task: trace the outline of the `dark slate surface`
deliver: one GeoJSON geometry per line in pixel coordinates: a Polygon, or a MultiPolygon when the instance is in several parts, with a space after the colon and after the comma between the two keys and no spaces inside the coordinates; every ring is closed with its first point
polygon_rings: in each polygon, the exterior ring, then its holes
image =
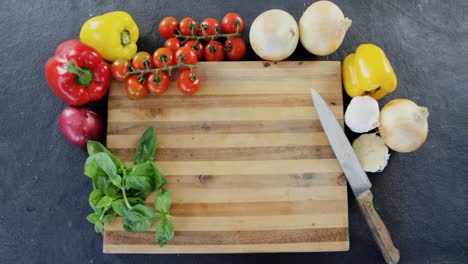
{"type": "MultiPolygon", "coordinates": [[[[7,0],[2,2],[0,13],[2,42],[0,54],[3,66],[0,72],[1,87],[0,108],[1,121],[0,144],[0,199],[1,203],[0,226],[0,263],[257,263],[261,262],[296,263],[383,263],[382,259],[353,197],[349,196],[350,252],[336,253],[191,255],[106,255],[102,253],[102,239],[84,219],[89,212],[87,197],[91,187],[89,180],[81,173],[86,156],[84,151],[68,143],[61,135],[58,126],[58,116],[66,105],[53,95],[44,78],[44,63],[58,44],[67,39],[77,38],[82,23],[89,17],[113,10],[125,10],[132,14],[140,28],[141,38],[138,43],[141,50],[152,51],[163,44],[163,39],[157,34],[157,25],[162,17],[172,15],[177,17],[192,16],[200,20],[208,16],[220,19],[229,11],[240,12],[247,24],[245,39],[251,22],[261,12],[275,7],[289,11],[298,21],[303,10],[313,1],[187,1],[61,1],[53,0],[19,1],[7,0]]],[[[467,0],[449,1],[426,0],[416,1],[355,1],[336,1],[353,23],[340,49],[333,55],[321,58],[313,57],[300,46],[290,60],[341,60],[361,43],[370,42],[377,44],[385,50],[393,65],[399,79],[399,87],[394,93],[381,101],[381,105],[391,99],[405,97],[430,108],[430,132],[426,144],[416,152],[408,154],[393,154],[387,168],[382,174],[370,175],[376,204],[402,254],[401,263],[468,263],[468,164],[467,160],[468,64],[468,4],[467,0]]],[[[250,49],[245,60],[258,60],[250,49]]],[[[105,110],[105,101],[99,104],[100,109],[105,110]]]]}

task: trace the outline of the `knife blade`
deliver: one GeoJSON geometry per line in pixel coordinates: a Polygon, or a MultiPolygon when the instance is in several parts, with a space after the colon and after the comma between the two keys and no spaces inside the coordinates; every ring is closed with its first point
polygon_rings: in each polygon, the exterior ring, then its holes
{"type": "Polygon", "coordinates": [[[342,128],[336,119],[333,113],[322,98],[316,91],[312,89],[311,92],[315,108],[316,111],[319,117],[324,131],[331,145],[337,159],[344,172],[349,183],[356,197],[363,193],[365,191],[370,189],[372,185],[371,184],[368,177],[360,164],[360,163],[342,128]]]}
{"type": "Polygon", "coordinates": [[[312,89],[310,89],[315,110],[318,115],[324,131],[352,190],[356,197],[360,208],[383,255],[384,258],[387,263],[398,263],[400,258],[400,254],[397,248],[394,246],[389,232],[373,205],[373,196],[370,190],[372,186],[367,175],[360,164],[358,159],[341,126],[340,126],[333,113],[319,93],[312,89]]]}

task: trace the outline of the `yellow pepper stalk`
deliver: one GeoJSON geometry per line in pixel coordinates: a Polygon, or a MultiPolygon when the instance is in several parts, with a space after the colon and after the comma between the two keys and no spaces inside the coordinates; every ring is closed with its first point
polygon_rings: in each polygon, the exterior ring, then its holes
{"type": "Polygon", "coordinates": [[[101,55],[105,59],[112,62],[120,58],[124,58],[129,60],[137,53],[137,47],[136,43],[139,37],[139,30],[133,19],[128,13],[121,11],[115,11],[91,18],[84,23],[80,32],[80,40],[84,43],[96,49],[101,55]]]}
{"type": "Polygon", "coordinates": [[[365,95],[371,96],[377,100],[394,91],[397,86],[397,79],[392,67],[385,54],[380,47],[372,44],[361,44],[357,49],[355,53],[348,55],[343,62],[342,69],[344,89],[350,97],[365,95]]]}

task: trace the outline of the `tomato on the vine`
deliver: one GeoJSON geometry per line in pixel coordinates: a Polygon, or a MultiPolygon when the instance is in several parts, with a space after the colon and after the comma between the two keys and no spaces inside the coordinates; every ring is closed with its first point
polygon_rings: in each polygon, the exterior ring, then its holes
{"type": "Polygon", "coordinates": [[[175,32],[175,31],[179,25],[179,24],[176,18],[172,17],[166,17],[162,19],[159,25],[159,31],[162,36],[167,39],[172,38],[175,32]]]}
{"type": "Polygon", "coordinates": [[[203,45],[201,41],[198,41],[198,44],[196,40],[188,40],[184,46],[188,46],[192,48],[191,49],[197,53],[197,57],[198,61],[202,59],[203,55],[203,45]],[[196,45],[194,44],[197,43],[196,45]]]}
{"type": "Polygon", "coordinates": [[[139,70],[143,70],[147,68],[151,68],[152,66],[152,56],[148,53],[143,51],[139,51],[141,52],[136,53],[132,60],[132,65],[134,69],[139,70]]]}
{"type": "Polygon", "coordinates": [[[177,63],[191,64],[193,65],[197,63],[197,54],[193,51],[191,47],[187,46],[185,46],[178,49],[175,54],[177,63]]]}
{"type": "Polygon", "coordinates": [[[159,48],[154,52],[153,57],[153,65],[157,68],[161,68],[165,66],[171,66],[176,64],[174,53],[168,48],[159,48]]]}
{"type": "Polygon", "coordinates": [[[221,29],[219,23],[216,19],[212,18],[207,18],[203,20],[200,25],[201,33],[202,36],[210,35],[214,35],[220,33],[221,33],[221,29]]]}
{"type": "Polygon", "coordinates": [[[246,45],[243,39],[242,39],[238,37],[233,37],[226,41],[224,47],[225,45],[226,56],[227,56],[229,60],[239,60],[246,55],[246,45]]]}
{"type": "Polygon", "coordinates": [[[244,23],[242,18],[239,14],[235,13],[228,13],[223,17],[222,22],[222,28],[223,32],[229,34],[236,33],[240,33],[242,32],[244,27],[244,23]]]}
{"type": "Polygon", "coordinates": [[[198,35],[199,33],[199,25],[198,25],[196,20],[190,17],[186,17],[182,19],[180,23],[179,30],[182,35],[190,35],[188,36],[194,35],[198,35]]]}
{"type": "Polygon", "coordinates": [[[188,95],[192,95],[198,91],[200,87],[200,81],[198,75],[195,71],[193,71],[186,69],[188,70],[183,70],[178,77],[178,79],[177,84],[180,91],[184,94],[188,95]]]}
{"type": "Polygon", "coordinates": [[[111,70],[112,76],[116,79],[120,81],[124,81],[127,77],[126,73],[127,74],[129,66],[130,66],[130,62],[126,59],[121,58],[113,62],[111,66],[111,70]]]}
{"type": "Polygon", "coordinates": [[[157,75],[154,73],[150,73],[146,81],[146,86],[150,93],[154,95],[160,95],[164,93],[168,90],[170,81],[167,73],[162,71],[158,71],[157,75]]]}
{"type": "Polygon", "coordinates": [[[181,41],[178,39],[173,37],[168,39],[167,39],[164,44],[164,47],[168,48],[173,52],[175,53],[177,50],[177,49],[181,47],[181,41]]]}
{"type": "Polygon", "coordinates": [[[127,97],[131,99],[139,99],[144,97],[147,95],[148,91],[145,85],[146,84],[141,83],[138,75],[131,75],[126,81],[125,89],[126,91],[127,97]]]}
{"type": "Polygon", "coordinates": [[[204,55],[206,60],[209,61],[222,61],[224,58],[224,46],[218,41],[213,41],[209,43],[208,43],[205,48],[204,51],[204,55]]]}

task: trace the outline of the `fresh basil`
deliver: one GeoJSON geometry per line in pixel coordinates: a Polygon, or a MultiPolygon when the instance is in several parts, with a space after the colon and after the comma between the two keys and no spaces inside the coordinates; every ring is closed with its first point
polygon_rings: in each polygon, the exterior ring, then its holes
{"type": "Polygon", "coordinates": [[[106,195],[110,197],[116,198],[119,194],[119,190],[120,191],[119,187],[114,185],[111,181],[107,175],[99,175],[93,178],[93,184],[94,188],[99,190],[106,195]]]}
{"type": "Polygon", "coordinates": [[[150,127],[143,134],[137,147],[133,166],[128,166],[116,157],[100,143],[95,141],[88,141],[87,147],[89,155],[85,163],[84,174],[92,179],[93,189],[88,198],[89,204],[94,211],[85,218],[93,224],[97,233],[103,233],[105,223],[112,222],[117,215],[123,217],[123,226],[125,230],[133,232],[141,232],[149,229],[156,218],[161,218],[156,226],[156,240],[161,247],[174,236],[174,227],[170,220],[169,209],[172,202],[168,191],[162,188],[166,181],[160,171],[153,163],[156,146],[156,140],[154,128],[150,127]],[[150,193],[161,190],[155,199],[155,210],[145,205],[145,201],[150,193]]]}
{"type": "Polygon", "coordinates": [[[138,204],[127,211],[124,215],[123,223],[124,225],[124,229],[131,232],[142,232],[148,230],[151,226],[152,223],[156,217],[156,213],[150,207],[140,204],[138,204]]]}
{"type": "Polygon", "coordinates": [[[166,181],[158,169],[154,165],[151,161],[148,161],[143,163],[135,165],[131,170],[126,180],[127,187],[132,188],[146,192],[151,192],[160,189],[166,182],[166,181]]]}
{"type": "Polygon", "coordinates": [[[89,140],[87,143],[87,147],[88,155],[91,156],[94,154],[102,152],[106,153],[112,160],[117,168],[123,167],[124,165],[122,161],[116,157],[103,145],[99,142],[97,141],[89,140]]]}
{"type": "Polygon", "coordinates": [[[171,205],[171,198],[169,193],[166,189],[162,189],[160,193],[156,196],[154,203],[155,209],[161,213],[165,213],[167,214],[171,205]]]}
{"type": "Polygon", "coordinates": [[[151,161],[151,163],[154,159],[156,147],[156,141],[155,132],[153,127],[149,127],[143,134],[136,149],[136,151],[134,159],[134,164],[139,164],[147,161],[151,161]]]}
{"type": "Polygon", "coordinates": [[[108,196],[103,196],[105,197],[102,197],[99,201],[96,206],[98,208],[106,208],[111,206],[113,200],[114,199],[108,196]]]}
{"type": "Polygon", "coordinates": [[[127,210],[124,199],[120,199],[113,201],[111,205],[112,209],[120,216],[123,216],[127,210]]]}
{"type": "Polygon", "coordinates": [[[165,216],[161,218],[156,227],[156,239],[160,247],[162,247],[169,241],[173,239],[174,235],[174,227],[168,216],[165,216]]]}
{"type": "Polygon", "coordinates": [[[98,208],[98,203],[104,195],[99,189],[94,189],[90,194],[88,199],[89,205],[90,205],[92,209],[96,211],[96,208],[98,208]]]}
{"type": "Polygon", "coordinates": [[[100,222],[99,215],[95,213],[93,213],[89,214],[86,218],[90,223],[94,224],[98,222],[100,222]]]}

